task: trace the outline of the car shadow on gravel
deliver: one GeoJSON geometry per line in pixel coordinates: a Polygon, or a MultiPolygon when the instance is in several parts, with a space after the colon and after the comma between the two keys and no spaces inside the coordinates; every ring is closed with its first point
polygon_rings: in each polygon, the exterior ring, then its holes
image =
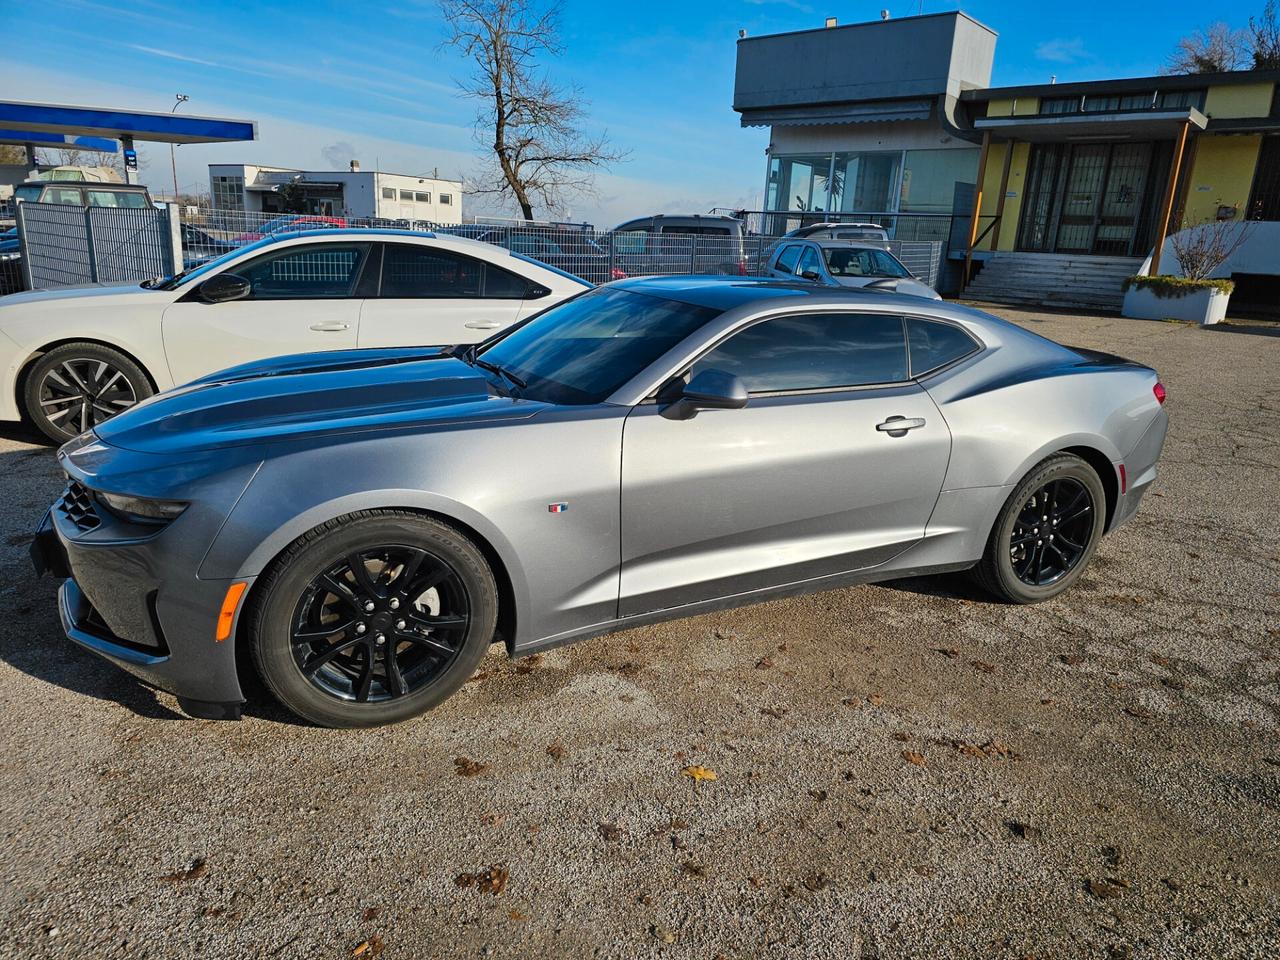
{"type": "Polygon", "coordinates": [[[911,577],[877,582],[876,586],[898,591],[925,595],[947,599],[987,603],[999,603],[997,599],[977,585],[966,572],[911,577]]]}

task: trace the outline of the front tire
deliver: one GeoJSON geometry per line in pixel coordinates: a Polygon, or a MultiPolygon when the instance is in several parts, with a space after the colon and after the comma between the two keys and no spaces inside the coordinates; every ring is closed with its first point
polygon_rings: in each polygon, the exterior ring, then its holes
{"type": "Polygon", "coordinates": [[[32,424],[48,438],[60,444],[126,410],[155,392],[142,369],[128,356],[105,345],[89,342],[74,342],[56,347],[38,358],[27,373],[23,393],[24,412],[32,424]]]}
{"type": "Polygon", "coordinates": [[[1048,600],[1068,590],[1082,575],[1105,528],[1106,498],[1102,483],[1090,464],[1072,454],[1056,454],[1038,464],[1017,486],[1002,509],[991,532],[983,559],[974,570],[975,579],[986,590],[1009,603],[1030,604],[1048,600]]]}
{"type": "Polygon", "coordinates": [[[466,682],[494,640],[499,598],[492,571],[476,546],[452,526],[415,513],[386,510],[352,514],[320,526],[291,545],[259,582],[247,620],[247,637],[256,667],[267,687],[286,708],[312,722],[327,727],[364,727],[393,723],[414,717],[439,704],[466,682]]]}

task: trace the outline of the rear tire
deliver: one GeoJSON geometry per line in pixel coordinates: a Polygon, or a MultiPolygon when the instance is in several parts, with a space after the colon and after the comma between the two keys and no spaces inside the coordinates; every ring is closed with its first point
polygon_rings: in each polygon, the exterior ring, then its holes
{"type": "Polygon", "coordinates": [[[35,428],[59,445],[126,410],[155,392],[146,374],[131,358],[112,348],[94,342],[75,342],[58,346],[39,357],[27,372],[23,392],[24,413],[35,428]]]}
{"type": "Polygon", "coordinates": [[[256,668],[269,690],[287,708],[306,720],[327,727],[365,727],[399,722],[421,714],[445,700],[470,677],[494,638],[499,598],[493,575],[480,550],[458,530],[438,520],[406,511],[380,510],[347,515],[322,525],[293,543],[258,583],[246,621],[246,635],[256,668]]]}
{"type": "Polygon", "coordinates": [[[1030,604],[1052,599],[1070,588],[1083,574],[1105,527],[1106,498],[1102,483],[1091,465],[1073,454],[1056,454],[1039,463],[1016,487],[999,514],[990,535],[983,558],[974,569],[974,577],[980,586],[1000,599],[1013,603],[1030,604]]]}

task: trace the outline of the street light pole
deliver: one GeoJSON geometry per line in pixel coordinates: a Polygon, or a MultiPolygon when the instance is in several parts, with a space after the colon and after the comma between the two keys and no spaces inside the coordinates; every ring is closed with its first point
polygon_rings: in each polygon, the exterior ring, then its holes
{"type": "MultiPolygon", "coordinates": [[[[175,144],[171,141],[171,166],[173,179],[174,197],[175,205],[178,201],[178,182],[176,170],[176,157],[175,144]]],[[[171,114],[176,113],[177,108],[190,99],[187,95],[179,93],[175,95],[176,101],[171,110],[171,114]]]]}

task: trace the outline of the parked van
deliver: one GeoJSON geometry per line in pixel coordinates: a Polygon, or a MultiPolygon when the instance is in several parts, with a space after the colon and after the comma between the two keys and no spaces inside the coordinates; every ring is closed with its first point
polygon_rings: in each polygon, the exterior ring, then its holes
{"type": "Polygon", "coordinates": [[[37,202],[85,207],[146,208],[153,206],[148,190],[145,186],[134,184],[85,181],[77,180],[36,180],[23,182],[14,189],[14,199],[19,202],[37,202]]]}
{"type": "Polygon", "coordinates": [[[742,220],[720,215],[659,215],[631,220],[618,226],[613,231],[614,263],[629,276],[678,273],[746,275],[748,271],[743,239],[744,227],[742,220]]]}

